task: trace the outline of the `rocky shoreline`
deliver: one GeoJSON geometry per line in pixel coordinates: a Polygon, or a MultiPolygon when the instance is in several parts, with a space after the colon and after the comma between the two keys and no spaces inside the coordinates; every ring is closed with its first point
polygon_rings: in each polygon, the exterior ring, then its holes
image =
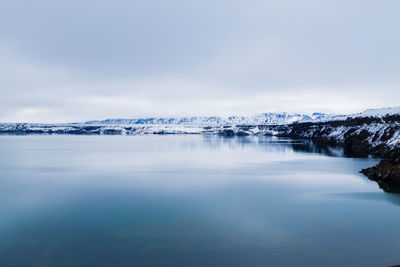
{"type": "Polygon", "coordinates": [[[383,159],[378,165],[360,171],[370,179],[377,182],[381,188],[387,192],[400,192],[400,115],[388,115],[383,117],[358,117],[332,121],[318,122],[307,122],[278,125],[216,125],[212,126],[148,125],[94,125],[76,124],[58,125],[18,123],[12,124],[0,124],[0,134],[24,135],[29,134],[61,134],[84,135],[130,135],[153,134],[217,134],[225,137],[255,135],[267,135],[312,140],[323,144],[344,147],[344,156],[357,157],[365,157],[372,156],[383,159]]]}
{"type": "Polygon", "coordinates": [[[380,188],[387,192],[396,193],[400,193],[400,157],[398,156],[391,159],[384,159],[376,165],[372,167],[361,170],[361,172],[365,175],[370,179],[377,182],[380,188]]]}
{"type": "Polygon", "coordinates": [[[344,155],[354,157],[363,157],[374,156],[382,159],[377,165],[360,171],[371,180],[376,181],[381,189],[387,192],[396,193],[400,193],[400,115],[386,116],[382,118],[369,117],[350,119],[343,121],[336,121],[317,123],[301,123],[281,126],[277,126],[273,129],[276,136],[296,138],[305,138],[310,139],[327,144],[340,146],[344,148],[344,155]]]}

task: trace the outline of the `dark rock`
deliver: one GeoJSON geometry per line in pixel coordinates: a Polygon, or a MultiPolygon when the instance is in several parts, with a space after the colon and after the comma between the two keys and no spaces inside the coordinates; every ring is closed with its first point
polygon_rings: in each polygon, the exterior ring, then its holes
{"type": "Polygon", "coordinates": [[[380,140],[383,142],[387,141],[392,138],[395,132],[395,130],[396,129],[390,128],[386,130],[385,131],[383,135],[382,135],[380,140]]]}
{"type": "Polygon", "coordinates": [[[368,157],[370,149],[370,144],[363,138],[359,135],[352,135],[346,138],[345,137],[344,146],[344,153],[346,156],[353,157],[368,157]]]}
{"type": "Polygon", "coordinates": [[[220,135],[226,136],[227,137],[231,137],[235,135],[235,132],[231,129],[222,129],[224,130],[220,131],[220,135]]]}
{"type": "Polygon", "coordinates": [[[256,126],[248,125],[237,125],[237,128],[240,130],[244,131],[248,131],[256,126]]]}
{"type": "Polygon", "coordinates": [[[387,192],[400,193],[400,159],[387,160],[383,160],[375,166],[360,171],[370,179],[377,182],[380,188],[387,192]]]}
{"type": "Polygon", "coordinates": [[[247,136],[250,134],[244,131],[238,131],[236,135],[239,136],[247,136]]]}
{"type": "Polygon", "coordinates": [[[122,130],[118,129],[105,129],[103,132],[104,135],[118,135],[122,134],[122,130]]]}
{"type": "Polygon", "coordinates": [[[157,130],[159,131],[153,131],[153,134],[158,135],[163,135],[170,134],[166,131],[162,130],[157,130]]]}
{"type": "Polygon", "coordinates": [[[82,127],[83,130],[88,131],[95,131],[100,129],[102,127],[98,126],[86,126],[82,127]]]}
{"type": "Polygon", "coordinates": [[[386,122],[393,123],[400,123],[400,114],[395,114],[393,115],[386,115],[384,118],[383,116],[383,120],[386,122]]]}

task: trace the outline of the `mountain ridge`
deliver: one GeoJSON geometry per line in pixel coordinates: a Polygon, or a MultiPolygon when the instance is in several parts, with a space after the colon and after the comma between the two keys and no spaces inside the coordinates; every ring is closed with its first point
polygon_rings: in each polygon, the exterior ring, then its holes
{"type": "Polygon", "coordinates": [[[289,124],[295,122],[302,121],[317,120],[330,118],[334,115],[317,112],[310,115],[306,114],[292,113],[285,112],[277,113],[270,112],[268,113],[263,113],[252,116],[231,116],[227,117],[215,116],[203,116],[181,117],[154,117],[144,118],[122,119],[112,119],[85,121],[84,124],[91,125],[120,125],[143,124],[153,124],[188,125],[200,125],[204,126],[225,125],[236,125],[255,124],[259,125],[272,124],[289,124]]]}
{"type": "Polygon", "coordinates": [[[252,116],[231,116],[227,117],[215,116],[167,117],[150,117],[127,119],[122,118],[116,119],[94,120],[83,122],[83,124],[90,125],[195,125],[204,126],[227,125],[272,125],[274,124],[279,125],[290,124],[296,122],[312,122],[340,120],[345,120],[349,118],[362,117],[381,117],[388,115],[400,114],[400,107],[386,107],[388,108],[372,109],[368,109],[362,112],[347,115],[333,114],[329,114],[321,112],[315,112],[311,114],[306,114],[282,112],[273,112],[263,113],[252,116]]]}

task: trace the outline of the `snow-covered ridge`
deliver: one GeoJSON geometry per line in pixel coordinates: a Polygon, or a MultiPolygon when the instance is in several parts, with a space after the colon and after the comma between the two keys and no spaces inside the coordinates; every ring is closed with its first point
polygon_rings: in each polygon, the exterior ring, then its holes
{"type": "Polygon", "coordinates": [[[161,118],[148,118],[126,119],[112,119],[88,121],[83,124],[90,125],[149,125],[199,125],[204,126],[227,125],[258,125],[281,124],[289,124],[295,122],[302,122],[316,120],[326,120],[335,116],[333,115],[322,113],[314,113],[309,115],[305,114],[281,112],[283,113],[264,113],[253,116],[231,116],[226,118],[217,116],[203,117],[205,116],[197,117],[183,117],[161,118]]]}
{"type": "Polygon", "coordinates": [[[298,122],[320,122],[337,121],[350,119],[354,118],[373,117],[381,118],[386,116],[389,115],[400,115],[400,107],[387,107],[389,108],[372,109],[368,109],[362,112],[352,114],[344,115],[339,115],[325,114],[319,118],[308,120],[304,120],[298,122]]]}
{"type": "Polygon", "coordinates": [[[345,120],[349,118],[364,117],[383,117],[386,115],[400,114],[400,107],[389,107],[391,108],[371,109],[358,113],[346,115],[327,114],[319,112],[315,112],[311,114],[287,113],[288,112],[276,113],[263,113],[253,116],[235,116],[225,117],[215,116],[173,117],[169,118],[165,117],[140,118],[130,119],[117,119],[95,120],[84,122],[85,125],[181,125],[204,126],[231,125],[283,125],[298,122],[319,122],[339,120],[345,120]]]}
{"type": "MultiPolygon", "coordinates": [[[[132,135],[155,134],[215,134],[225,136],[270,135],[285,137],[318,140],[328,144],[333,144],[343,146],[353,154],[365,156],[370,154],[381,156],[394,149],[400,147],[400,115],[393,109],[387,109],[382,112],[376,110],[372,111],[367,111],[369,116],[356,115],[353,117],[350,115],[341,120],[326,120],[316,119],[299,123],[288,123],[288,118],[294,118],[287,116],[271,116],[268,125],[264,120],[264,123],[239,123],[230,125],[220,124],[209,125],[171,124],[136,124],[120,123],[96,125],[97,124],[38,124],[16,123],[0,124],[0,134],[57,134],[90,135],[132,135]],[[280,124],[278,122],[282,119],[285,123],[280,124]],[[390,115],[381,116],[386,113],[390,115]]],[[[242,122],[245,120],[241,119],[238,121],[242,122]]],[[[232,124],[235,121],[231,119],[232,124]]]]}
{"type": "Polygon", "coordinates": [[[82,135],[131,135],[154,134],[201,134],[205,129],[199,126],[181,125],[131,125],[133,126],[125,125],[97,125],[75,124],[42,124],[20,123],[6,123],[4,124],[0,124],[0,134],[59,134],[82,135]]]}
{"type": "Polygon", "coordinates": [[[392,107],[377,109],[368,109],[362,112],[350,115],[348,116],[353,117],[382,117],[388,115],[393,115],[400,114],[400,106],[398,107],[392,107]]]}
{"type": "Polygon", "coordinates": [[[0,134],[64,134],[87,135],[130,135],[153,134],[217,134],[225,136],[270,135],[285,136],[295,138],[317,139],[330,141],[334,140],[338,144],[344,144],[351,137],[362,137],[362,142],[370,148],[385,147],[384,151],[400,146],[400,108],[386,108],[365,111],[360,113],[345,116],[329,115],[321,113],[314,113],[310,115],[283,113],[266,113],[252,117],[229,117],[225,119],[218,117],[173,118],[169,119],[158,118],[125,120],[116,120],[94,121],[84,123],[66,124],[0,123],[0,134]]]}
{"type": "Polygon", "coordinates": [[[353,125],[347,121],[340,125],[337,125],[329,122],[320,124],[314,124],[310,126],[298,124],[275,126],[271,126],[269,130],[274,133],[274,135],[299,138],[327,141],[332,141],[336,144],[341,145],[353,145],[366,148],[369,150],[366,154],[370,153],[379,155],[386,150],[390,150],[400,146],[400,122],[390,122],[392,123],[382,122],[361,123],[358,125],[353,125]]]}
{"type": "Polygon", "coordinates": [[[335,144],[344,145],[352,138],[357,138],[358,146],[367,148],[369,153],[373,152],[378,154],[382,151],[387,151],[400,146],[400,118],[393,120],[388,120],[387,117],[382,118],[372,118],[364,117],[340,121],[336,121],[312,123],[302,123],[275,125],[225,125],[203,126],[179,125],[159,124],[145,125],[141,124],[131,125],[91,125],[81,124],[59,125],[37,124],[0,124],[0,134],[55,134],[90,135],[132,135],[155,134],[213,134],[225,136],[270,135],[285,137],[321,140],[330,144],[333,140],[335,144]]]}

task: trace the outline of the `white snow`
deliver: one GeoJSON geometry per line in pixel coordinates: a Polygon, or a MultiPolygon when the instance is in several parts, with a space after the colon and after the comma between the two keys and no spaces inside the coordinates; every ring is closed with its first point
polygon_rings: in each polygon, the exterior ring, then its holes
{"type": "Polygon", "coordinates": [[[388,115],[400,114],[400,106],[398,107],[392,107],[377,109],[368,109],[362,112],[354,114],[349,115],[349,117],[371,117],[369,116],[376,117],[382,117],[388,115]]]}
{"type": "MultiPolygon", "coordinates": [[[[255,135],[276,135],[289,134],[293,129],[289,124],[293,122],[320,122],[338,120],[344,120],[348,118],[363,117],[369,116],[380,117],[387,115],[400,114],[400,107],[391,107],[393,108],[375,109],[370,109],[359,113],[348,115],[336,115],[320,113],[314,113],[310,115],[305,115],[294,113],[265,113],[254,116],[247,117],[241,116],[232,116],[227,118],[215,117],[168,118],[128,119],[113,119],[101,121],[92,121],[80,124],[40,124],[18,123],[6,123],[0,124],[0,133],[12,133],[23,134],[32,133],[85,134],[118,134],[127,135],[150,134],[219,134],[229,129],[236,133],[255,135]]],[[[359,133],[364,130],[368,131],[371,134],[367,141],[373,146],[377,146],[383,144],[389,147],[393,148],[400,145],[400,123],[390,123],[380,119],[379,122],[369,123],[358,126],[343,126],[335,127],[330,125],[329,123],[321,125],[316,124],[305,130],[301,133],[303,138],[311,138],[317,133],[328,133],[321,138],[334,139],[340,142],[344,142],[344,136],[351,128],[358,127],[354,134],[359,133]],[[390,139],[383,138],[388,132],[392,133],[390,139]]]]}

